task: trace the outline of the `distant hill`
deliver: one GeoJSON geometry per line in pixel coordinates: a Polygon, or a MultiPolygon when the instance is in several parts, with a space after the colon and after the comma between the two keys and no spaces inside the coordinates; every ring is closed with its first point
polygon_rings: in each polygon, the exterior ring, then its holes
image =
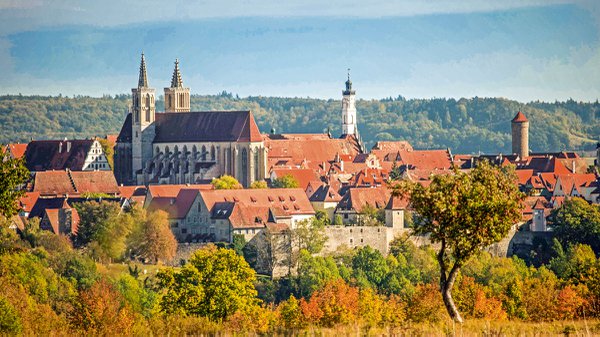
{"type": "MultiPolygon", "coordinates": [[[[510,121],[518,110],[522,110],[530,120],[530,146],[533,151],[592,150],[600,137],[600,121],[596,117],[600,109],[600,103],[584,103],[572,101],[550,103],[532,102],[525,104],[501,98],[440,99],[406,99],[399,97],[380,100],[361,100],[357,102],[359,130],[368,148],[378,140],[407,140],[416,148],[451,148],[454,153],[499,152],[508,153],[511,147],[510,130],[510,121]]],[[[68,97],[20,96],[0,96],[0,143],[23,142],[33,139],[83,138],[118,133],[124,119],[130,100],[130,95],[107,96],[99,98],[89,97],[68,97]]],[[[196,96],[191,97],[192,110],[233,110],[248,109],[252,111],[262,132],[270,132],[272,128],[278,133],[317,133],[330,131],[336,137],[341,133],[340,116],[340,101],[305,98],[252,97],[240,98],[224,92],[220,95],[196,96]]],[[[163,110],[163,101],[157,101],[157,111],[163,110]]]]}

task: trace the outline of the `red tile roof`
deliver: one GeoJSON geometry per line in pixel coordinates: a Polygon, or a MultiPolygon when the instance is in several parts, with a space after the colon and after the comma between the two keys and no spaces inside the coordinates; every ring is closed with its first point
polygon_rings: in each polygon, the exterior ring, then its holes
{"type": "Polygon", "coordinates": [[[233,190],[205,190],[199,191],[204,202],[214,217],[228,218],[233,226],[237,228],[258,227],[264,227],[265,223],[269,220],[269,212],[279,217],[289,217],[293,215],[311,215],[315,214],[314,210],[303,190],[299,188],[292,189],[255,189],[233,190]]]}
{"type": "Polygon", "coordinates": [[[270,171],[273,172],[278,179],[284,176],[289,175],[293,176],[299,184],[300,188],[306,189],[311,181],[319,180],[319,176],[315,172],[314,170],[310,169],[285,168],[284,168],[274,168],[270,171]]]}
{"type": "Polygon", "coordinates": [[[388,204],[391,193],[386,187],[380,186],[381,187],[369,188],[350,188],[342,198],[342,199],[338,205],[339,208],[344,209],[353,209],[358,213],[362,213],[365,207],[369,206],[375,208],[384,208],[388,204]]]}
{"type": "Polygon", "coordinates": [[[175,185],[148,185],[147,189],[149,193],[152,198],[159,197],[166,197],[175,198],[179,193],[182,189],[213,190],[213,185],[209,184],[177,184],[175,185]]]}
{"type": "Polygon", "coordinates": [[[525,116],[521,111],[519,111],[512,120],[512,122],[528,122],[528,120],[525,116]]]}
{"type": "Polygon", "coordinates": [[[47,196],[52,195],[74,195],[84,193],[97,193],[118,194],[119,190],[112,171],[41,171],[35,173],[33,192],[37,192],[41,195],[47,196]]]}
{"type": "Polygon", "coordinates": [[[8,144],[6,147],[7,151],[11,154],[13,158],[22,158],[25,154],[27,147],[28,144],[13,143],[15,144],[8,144]]]}
{"type": "Polygon", "coordinates": [[[181,189],[176,197],[154,197],[151,201],[148,207],[148,211],[159,210],[165,210],[169,215],[169,219],[182,219],[186,217],[196,197],[199,193],[199,189],[181,189]]]}
{"type": "Polygon", "coordinates": [[[413,151],[399,151],[399,159],[397,163],[398,166],[405,165],[420,169],[433,170],[446,170],[452,168],[452,162],[448,150],[417,150],[413,151]]]}
{"type": "Polygon", "coordinates": [[[282,134],[280,135],[264,135],[263,138],[268,151],[268,162],[269,168],[276,166],[299,167],[303,165],[314,170],[318,169],[318,166],[333,160],[337,156],[349,155],[351,159],[360,152],[358,146],[356,139],[352,137],[341,139],[332,139],[325,135],[321,134],[317,135],[311,134],[282,134]]]}
{"type": "Polygon", "coordinates": [[[41,193],[37,192],[26,192],[24,196],[20,198],[19,203],[19,205],[23,211],[27,212],[31,212],[41,193]]]}
{"type": "Polygon", "coordinates": [[[69,173],[76,188],[77,192],[82,193],[88,192],[89,193],[96,193],[117,194],[120,192],[116,180],[112,171],[70,171],[69,173]]]}

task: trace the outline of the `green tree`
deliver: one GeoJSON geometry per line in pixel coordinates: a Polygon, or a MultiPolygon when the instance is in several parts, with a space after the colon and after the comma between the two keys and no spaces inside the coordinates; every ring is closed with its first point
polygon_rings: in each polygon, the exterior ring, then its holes
{"type": "Polygon", "coordinates": [[[353,257],[352,260],[352,266],[355,277],[359,275],[364,275],[371,286],[376,288],[381,286],[390,271],[386,260],[380,252],[368,246],[359,249],[353,257]]]}
{"type": "Polygon", "coordinates": [[[97,139],[101,146],[104,154],[106,156],[108,163],[111,168],[114,168],[114,150],[113,148],[107,139],[103,138],[97,138],[97,139]]]}
{"type": "Polygon", "coordinates": [[[233,237],[232,247],[231,247],[238,255],[243,256],[244,256],[244,247],[245,247],[247,243],[243,234],[234,234],[233,237]]]}
{"type": "Polygon", "coordinates": [[[259,180],[252,182],[252,184],[250,186],[251,189],[264,189],[268,188],[267,182],[263,180],[259,180]]]}
{"type": "Polygon", "coordinates": [[[271,184],[273,188],[298,188],[299,184],[297,180],[290,174],[288,174],[281,177],[272,180],[271,184]]]}
{"type": "Polygon", "coordinates": [[[2,149],[0,149],[0,214],[6,218],[10,218],[20,210],[17,202],[26,192],[20,188],[29,178],[29,172],[26,167],[23,159],[13,159],[2,149]]]}
{"type": "Polygon", "coordinates": [[[590,204],[584,199],[575,197],[566,199],[561,208],[554,210],[551,216],[554,221],[553,228],[557,237],[564,247],[578,243],[590,245],[596,253],[600,253],[600,208],[596,205],[590,204]]]}
{"type": "Polygon", "coordinates": [[[498,168],[484,161],[467,174],[456,169],[453,174],[433,176],[430,186],[426,187],[418,183],[404,182],[393,185],[394,194],[408,197],[417,216],[414,226],[415,234],[428,234],[431,241],[440,245],[437,257],[440,269],[440,277],[439,282],[444,304],[451,318],[462,323],[462,318],[452,298],[452,288],[461,267],[473,256],[486,247],[504,238],[508,233],[512,225],[521,219],[521,201],[523,197],[515,183],[516,178],[513,167],[498,168]]]}
{"type": "Polygon", "coordinates": [[[133,226],[131,218],[128,214],[122,213],[118,203],[104,201],[100,202],[89,201],[87,202],[76,204],[75,207],[78,211],[80,218],[76,239],[77,246],[87,246],[91,253],[98,258],[103,259],[107,258],[114,259],[120,258],[125,252],[127,235],[129,235],[133,226]]]}
{"type": "Polygon", "coordinates": [[[23,327],[22,326],[21,319],[18,313],[15,309],[4,297],[0,295],[0,333],[10,335],[17,335],[21,333],[23,327]]]}
{"type": "Polygon", "coordinates": [[[181,313],[208,317],[213,320],[220,321],[238,311],[247,312],[254,309],[258,303],[257,294],[254,284],[256,278],[255,273],[241,256],[230,249],[218,248],[212,244],[196,251],[185,266],[179,271],[168,269],[158,272],[159,285],[163,290],[160,300],[161,311],[168,313],[181,313]]]}
{"type": "Polygon", "coordinates": [[[233,177],[228,175],[224,175],[218,178],[214,178],[211,182],[215,189],[238,189],[242,188],[241,184],[233,177]]]}
{"type": "Polygon", "coordinates": [[[303,220],[298,222],[295,229],[293,229],[293,237],[296,242],[299,249],[305,249],[312,254],[318,254],[323,248],[327,240],[327,237],[324,230],[325,226],[325,219],[320,220],[313,216],[312,218],[303,220]]]}

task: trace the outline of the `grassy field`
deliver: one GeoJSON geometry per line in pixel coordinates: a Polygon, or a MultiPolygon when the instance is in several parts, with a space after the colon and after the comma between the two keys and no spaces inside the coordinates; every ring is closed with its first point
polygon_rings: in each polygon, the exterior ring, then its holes
{"type": "MultiPolygon", "coordinates": [[[[97,268],[99,273],[108,277],[114,279],[118,278],[120,274],[124,273],[126,274],[130,272],[128,268],[130,265],[133,269],[136,264],[124,264],[120,263],[110,264],[105,264],[97,263],[97,268]]],[[[167,267],[163,265],[137,264],[141,275],[154,275],[161,269],[167,267]]]]}
{"type": "Polygon", "coordinates": [[[305,331],[291,334],[291,336],[330,336],[334,337],[349,336],[462,336],[466,337],[475,336],[495,337],[506,336],[532,337],[543,336],[600,336],[600,321],[596,320],[580,321],[563,321],[539,323],[533,323],[513,321],[498,321],[468,320],[462,325],[453,323],[449,320],[436,324],[408,324],[402,327],[392,328],[379,328],[366,330],[357,326],[349,326],[330,329],[309,329],[305,331]]]}

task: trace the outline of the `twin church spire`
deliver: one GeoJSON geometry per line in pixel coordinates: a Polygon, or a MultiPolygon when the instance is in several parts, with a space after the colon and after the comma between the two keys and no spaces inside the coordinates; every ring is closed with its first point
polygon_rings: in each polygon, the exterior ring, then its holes
{"type": "MultiPolygon", "coordinates": [[[[183,83],[178,59],[176,59],[170,87],[164,88],[165,108],[165,112],[190,112],[190,89],[183,86],[183,83]]],[[[142,53],[139,78],[138,83],[138,88],[148,88],[148,83],[146,63],[144,54],[142,53]]],[[[134,96],[133,106],[139,105],[139,102],[136,102],[136,97],[134,96]]]]}

